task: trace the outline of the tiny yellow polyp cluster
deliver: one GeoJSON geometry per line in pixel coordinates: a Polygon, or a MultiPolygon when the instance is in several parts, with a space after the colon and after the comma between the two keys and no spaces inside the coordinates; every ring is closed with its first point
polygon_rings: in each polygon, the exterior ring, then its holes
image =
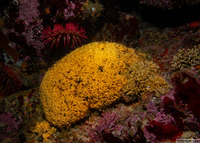
{"type": "Polygon", "coordinates": [[[87,116],[91,108],[92,109],[100,109],[105,107],[111,104],[120,98],[122,94],[123,88],[126,87],[126,91],[131,91],[132,85],[128,75],[129,72],[133,74],[135,73],[130,71],[131,65],[144,61],[144,57],[140,55],[136,54],[134,50],[126,47],[122,45],[116,43],[102,42],[94,42],[78,48],[69,54],[59,61],[52,67],[47,71],[41,84],[40,89],[40,96],[46,118],[50,122],[59,127],[68,126],[68,127],[87,116]]]}
{"type": "Polygon", "coordinates": [[[38,136],[42,136],[44,141],[44,142],[48,141],[48,138],[53,134],[56,132],[56,128],[50,126],[50,124],[46,121],[42,121],[44,122],[37,123],[33,131],[34,132],[38,134],[38,136]]]}

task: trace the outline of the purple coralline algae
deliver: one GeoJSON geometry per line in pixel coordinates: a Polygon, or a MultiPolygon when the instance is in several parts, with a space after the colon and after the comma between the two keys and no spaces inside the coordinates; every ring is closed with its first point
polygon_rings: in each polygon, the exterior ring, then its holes
{"type": "Polygon", "coordinates": [[[13,113],[7,112],[9,113],[1,113],[0,116],[0,125],[1,127],[0,132],[0,136],[1,140],[4,140],[8,138],[12,141],[11,142],[15,143],[16,142],[15,133],[16,132],[17,132],[20,121],[16,121],[16,119],[12,116],[14,116],[13,113]]]}
{"type": "Polygon", "coordinates": [[[28,25],[33,22],[39,17],[40,13],[40,11],[38,9],[39,5],[38,0],[19,0],[19,15],[18,20],[22,20],[24,21],[26,25],[28,25]]]}
{"type": "Polygon", "coordinates": [[[108,112],[106,113],[102,113],[102,117],[98,120],[98,124],[93,128],[92,127],[90,131],[89,132],[89,136],[90,136],[92,140],[96,141],[100,141],[103,142],[104,140],[104,135],[108,135],[109,133],[113,133],[117,131],[122,130],[120,126],[118,126],[117,121],[118,123],[119,116],[114,112],[115,113],[108,112]]]}
{"type": "MultiPolygon", "coordinates": [[[[26,41],[29,46],[33,46],[36,49],[37,55],[41,55],[41,50],[43,47],[43,43],[42,45],[41,38],[37,36],[42,34],[43,26],[39,16],[40,16],[40,12],[38,8],[39,8],[40,4],[39,4],[38,0],[19,0],[19,16],[16,20],[16,22],[19,21],[23,21],[24,26],[25,28],[22,34],[26,39],[26,41]]],[[[20,34],[14,30],[14,33],[16,33],[16,35],[22,35],[20,34]]]]}

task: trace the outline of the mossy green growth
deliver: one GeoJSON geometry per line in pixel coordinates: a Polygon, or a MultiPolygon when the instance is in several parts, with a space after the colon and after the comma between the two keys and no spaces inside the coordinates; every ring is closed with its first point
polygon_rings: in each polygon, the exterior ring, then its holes
{"type": "MultiPolygon", "coordinates": [[[[46,118],[48,121],[59,127],[68,126],[68,127],[87,116],[91,109],[101,109],[110,105],[114,102],[120,99],[122,95],[128,92],[135,92],[135,90],[130,90],[135,87],[132,86],[134,81],[130,80],[129,74],[134,74],[134,72],[130,72],[131,66],[140,62],[144,62],[144,56],[139,55],[132,49],[126,47],[122,45],[116,43],[102,42],[94,42],[78,48],[63,58],[47,71],[41,84],[40,89],[40,97],[43,107],[46,118]]],[[[148,82],[153,86],[154,82],[156,83],[157,78],[154,78],[152,82],[148,82]]],[[[160,86],[167,86],[167,82],[163,79],[163,84],[160,86]]],[[[156,72],[151,74],[157,74],[157,70],[156,72]]],[[[143,68],[147,68],[144,65],[143,68]]],[[[159,80],[163,78],[160,77],[159,80]]]]}

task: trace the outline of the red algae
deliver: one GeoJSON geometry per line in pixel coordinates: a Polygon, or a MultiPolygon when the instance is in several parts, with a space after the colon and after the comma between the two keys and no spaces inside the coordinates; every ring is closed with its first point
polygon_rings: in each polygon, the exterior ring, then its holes
{"type": "Polygon", "coordinates": [[[191,110],[195,117],[199,118],[200,116],[200,86],[196,80],[195,78],[191,77],[186,77],[184,81],[184,82],[181,83],[181,82],[177,84],[177,86],[175,88],[175,95],[174,93],[175,100],[177,103],[181,103],[188,107],[189,110],[191,110]]]}
{"type": "Polygon", "coordinates": [[[146,126],[147,131],[154,134],[155,135],[157,140],[162,141],[169,139],[170,140],[174,141],[179,137],[181,136],[183,132],[182,129],[181,129],[176,126],[171,122],[164,124],[157,121],[152,120],[151,122],[150,120],[150,124],[146,126]]]}

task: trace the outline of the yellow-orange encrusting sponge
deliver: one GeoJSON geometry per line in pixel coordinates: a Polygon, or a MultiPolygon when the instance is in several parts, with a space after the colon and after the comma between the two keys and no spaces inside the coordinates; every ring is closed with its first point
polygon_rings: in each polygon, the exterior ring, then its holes
{"type": "Polygon", "coordinates": [[[109,105],[120,98],[122,94],[123,90],[122,90],[125,86],[127,91],[131,91],[126,84],[130,84],[130,76],[127,76],[128,72],[133,73],[132,71],[130,72],[129,68],[135,63],[139,62],[144,61],[144,57],[135,53],[135,51],[124,46],[116,43],[102,42],[93,42],[95,43],[88,44],[77,49],[72,52],[59,61],[52,67],[47,71],[41,84],[40,88],[40,92],[41,100],[46,118],[50,122],[59,127],[65,126],[69,126],[88,115],[90,109],[100,109],[109,105]]]}

